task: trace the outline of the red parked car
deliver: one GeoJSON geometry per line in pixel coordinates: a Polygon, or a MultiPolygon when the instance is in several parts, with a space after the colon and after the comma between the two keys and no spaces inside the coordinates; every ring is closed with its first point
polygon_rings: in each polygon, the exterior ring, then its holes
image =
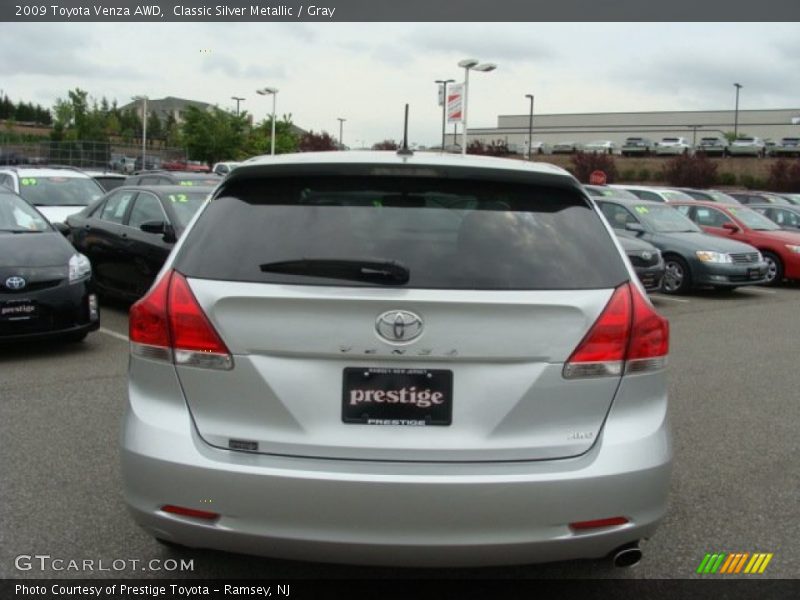
{"type": "Polygon", "coordinates": [[[672,205],[700,226],[706,233],[740,241],[756,247],[762,254],[768,265],[767,285],[776,285],[784,279],[800,279],[800,232],[787,231],[764,216],[746,206],[696,201],[694,202],[676,202],[672,205]]]}

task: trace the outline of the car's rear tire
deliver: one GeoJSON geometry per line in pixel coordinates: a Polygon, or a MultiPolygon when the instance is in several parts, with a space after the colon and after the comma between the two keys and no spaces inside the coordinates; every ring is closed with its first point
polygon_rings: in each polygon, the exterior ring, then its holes
{"type": "Polygon", "coordinates": [[[769,252],[763,252],[762,254],[764,259],[768,266],[765,284],[771,286],[779,285],[783,279],[784,268],[781,259],[773,253],[769,252]]]}
{"type": "Polygon", "coordinates": [[[688,265],[684,259],[675,255],[670,255],[665,258],[665,273],[662,282],[662,292],[669,294],[681,294],[686,292],[692,287],[691,274],[688,265]]]}

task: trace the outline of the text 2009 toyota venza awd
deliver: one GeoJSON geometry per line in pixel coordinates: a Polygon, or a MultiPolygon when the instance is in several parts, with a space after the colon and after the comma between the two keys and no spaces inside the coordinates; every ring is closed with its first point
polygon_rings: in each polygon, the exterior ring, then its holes
{"type": "Polygon", "coordinates": [[[671,460],[665,373],[669,326],[651,305],[606,223],[575,179],[558,167],[476,157],[337,152],[252,159],[232,172],[186,230],[149,293],[131,308],[129,401],[121,440],[125,498],[137,522],[156,538],[184,545],[289,558],[337,562],[427,566],[525,563],[607,555],[650,536],[665,513],[671,460]]]}

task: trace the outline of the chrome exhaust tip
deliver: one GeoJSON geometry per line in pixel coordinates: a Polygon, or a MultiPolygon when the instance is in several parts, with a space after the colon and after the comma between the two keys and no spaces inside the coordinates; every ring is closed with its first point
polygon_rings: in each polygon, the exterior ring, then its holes
{"type": "Polygon", "coordinates": [[[639,563],[642,557],[642,552],[637,542],[635,542],[621,547],[612,553],[612,561],[615,567],[622,568],[629,568],[634,566],[639,563]]]}

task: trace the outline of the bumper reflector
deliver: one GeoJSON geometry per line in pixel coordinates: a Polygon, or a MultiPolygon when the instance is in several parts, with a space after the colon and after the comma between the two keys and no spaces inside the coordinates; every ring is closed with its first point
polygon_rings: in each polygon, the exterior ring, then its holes
{"type": "Polygon", "coordinates": [[[624,517],[614,517],[612,518],[601,519],[570,523],[569,527],[574,530],[584,530],[624,525],[630,521],[624,517]]]}
{"type": "Polygon", "coordinates": [[[206,520],[213,520],[219,518],[220,514],[212,512],[171,505],[165,505],[160,509],[164,512],[184,516],[206,520]]]}

